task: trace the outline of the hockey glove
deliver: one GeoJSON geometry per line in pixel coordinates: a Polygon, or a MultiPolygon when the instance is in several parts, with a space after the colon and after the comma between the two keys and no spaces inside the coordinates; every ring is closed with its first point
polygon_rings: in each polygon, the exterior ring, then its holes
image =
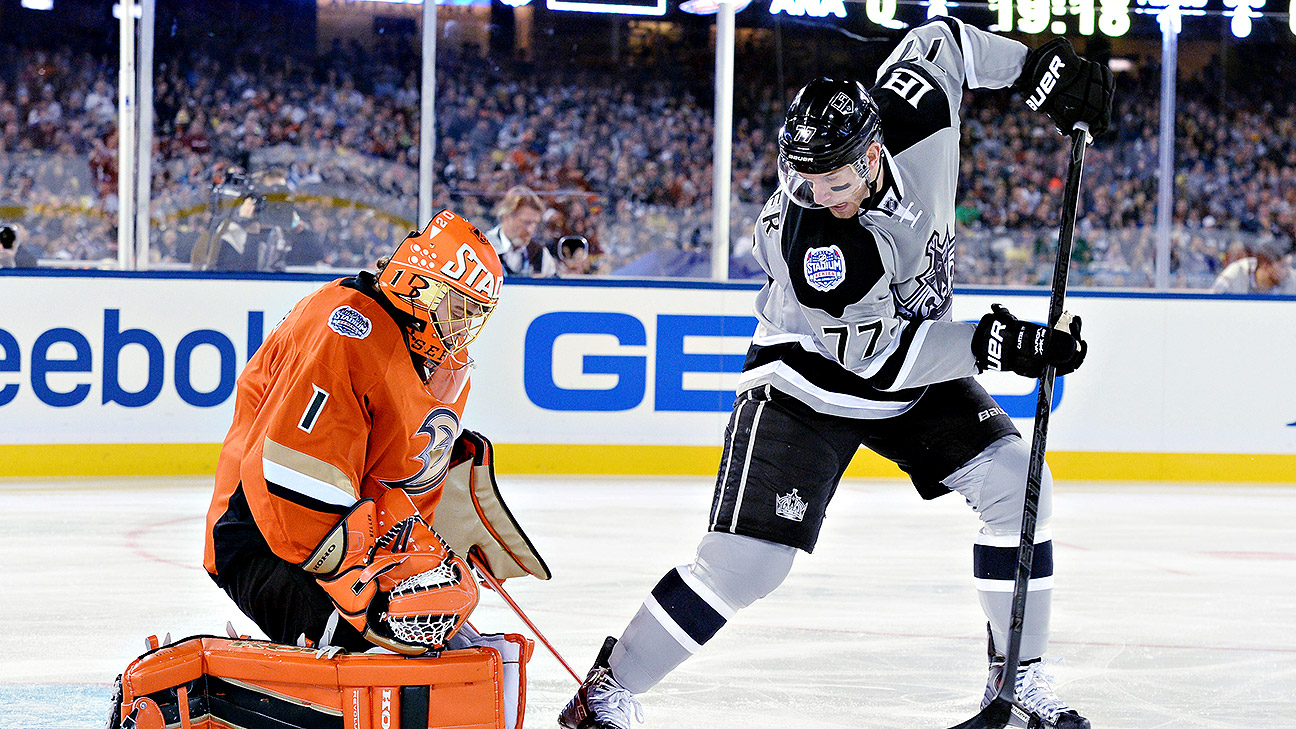
{"type": "Polygon", "coordinates": [[[1087,123],[1093,136],[1101,135],[1110,127],[1114,84],[1112,72],[1103,64],[1080,58],[1066,38],[1057,38],[1028,53],[1016,85],[1026,98],[1027,107],[1048,114],[1062,134],[1069,135],[1077,122],[1087,123]]]}
{"type": "Polygon", "coordinates": [[[972,348],[979,371],[1010,371],[1029,378],[1039,378],[1047,365],[1054,365],[1059,376],[1071,373],[1081,365],[1087,353],[1087,344],[1081,337],[1081,319],[1066,313],[1051,331],[1040,325],[1019,320],[998,304],[993,304],[991,313],[981,319],[973,336],[972,348]]]}
{"type": "Polygon", "coordinates": [[[402,654],[415,655],[443,645],[463,624],[478,601],[478,590],[465,561],[454,555],[428,526],[405,492],[393,488],[378,500],[362,499],[330,532],[301,567],[314,575],[344,618],[372,642],[402,654]]]}

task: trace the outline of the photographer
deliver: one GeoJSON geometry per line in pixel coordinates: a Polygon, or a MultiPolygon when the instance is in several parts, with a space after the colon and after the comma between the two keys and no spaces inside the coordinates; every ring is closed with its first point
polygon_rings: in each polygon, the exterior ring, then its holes
{"type": "Polygon", "coordinates": [[[38,268],[38,256],[31,248],[19,244],[17,232],[13,226],[5,225],[0,228],[0,268],[38,268]]]}
{"type": "Polygon", "coordinates": [[[195,247],[191,260],[196,269],[211,271],[282,271],[286,265],[291,247],[287,237],[298,218],[291,202],[286,173],[281,168],[273,168],[248,178],[238,168],[232,168],[212,187],[213,223],[204,243],[195,247]],[[232,204],[222,202],[222,198],[233,198],[232,204]],[[228,205],[228,212],[220,212],[228,205]]]}

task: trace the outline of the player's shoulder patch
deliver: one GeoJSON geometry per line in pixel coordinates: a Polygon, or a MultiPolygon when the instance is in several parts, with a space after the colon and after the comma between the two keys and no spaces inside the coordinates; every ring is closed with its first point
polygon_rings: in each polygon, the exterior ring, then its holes
{"type": "Polygon", "coordinates": [[[372,323],[369,318],[350,306],[344,305],[335,308],[329,316],[327,324],[330,329],[343,336],[359,339],[365,339],[372,330],[372,323]]]}
{"type": "Polygon", "coordinates": [[[879,107],[885,145],[892,154],[898,154],[939,131],[952,126],[950,103],[942,86],[932,74],[917,61],[905,61],[892,66],[881,76],[881,80],[870,92],[879,107]]]}

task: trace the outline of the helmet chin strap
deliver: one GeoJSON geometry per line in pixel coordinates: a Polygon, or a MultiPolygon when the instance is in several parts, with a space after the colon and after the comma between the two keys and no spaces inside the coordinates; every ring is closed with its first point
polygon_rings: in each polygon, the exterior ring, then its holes
{"type": "Polygon", "coordinates": [[[884,169],[884,159],[881,146],[879,144],[879,152],[877,158],[877,165],[875,173],[869,166],[867,156],[865,157],[866,173],[866,185],[865,183],[866,194],[862,202],[871,199],[882,187],[882,177],[884,169]],[[868,173],[872,173],[872,179],[867,178],[868,173]]]}

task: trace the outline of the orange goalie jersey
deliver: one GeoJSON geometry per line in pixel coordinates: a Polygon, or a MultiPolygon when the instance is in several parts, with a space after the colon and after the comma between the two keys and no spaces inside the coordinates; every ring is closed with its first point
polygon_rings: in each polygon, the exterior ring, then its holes
{"type": "Polygon", "coordinates": [[[300,302],[271,334],[240,376],[233,424],[223,444],[217,469],[215,494],[208,513],[204,565],[220,584],[220,574],[243,550],[268,545],[276,556],[299,565],[358,500],[378,496],[391,487],[404,489],[427,520],[431,523],[451,457],[468,391],[467,369],[436,368],[427,383],[416,366],[398,323],[405,314],[392,308],[374,288],[370,273],[329,283],[300,302]]]}

